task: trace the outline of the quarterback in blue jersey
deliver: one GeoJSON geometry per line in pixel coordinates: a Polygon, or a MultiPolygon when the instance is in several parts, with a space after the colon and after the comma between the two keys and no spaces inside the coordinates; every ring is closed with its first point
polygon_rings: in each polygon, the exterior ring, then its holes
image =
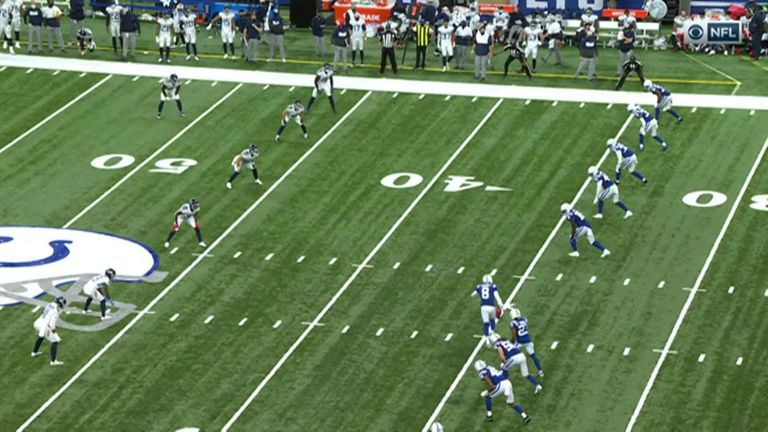
{"type": "Polygon", "coordinates": [[[477,285],[470,296],[479,296],[481,303],[481,316],[483,324],[484,335],[486,339],[486,345],[490,348],[490,343],[488,340],[489,335],[496,329],[497,310],[501,316],[501,307],[503,303],[499,293],[498,288],[494,283],[491,275],[484,275],[482,283],[477,285]]]}
{"type": "Polygon", "coordinates": [[[534,346],[529,331],[527,318],[523,317],[519,309],[515,308],[510,308],[510,326],[512,334],[512,340],[514,340],[516,345],[524,347],[533,361],[538,371],[538,375],[541,377],[545,376],[539,359],[534,350],[534,346]]]}
{"type": "Polygon", "coordinates": [[[530,423],[531,419],[525,412],[523,408],[515,403],[513,392],[512,385],[508,378],[508,373],[505,371],[499,371],[490,366],[487,366],[485,362],[481,360],[477,360],[474,365],[479,377],[486,385],[486,390],[482,391],[480,395],[484,398],[487,412],[486,417],[486,421],[492,421],[492,398],[501,395],[506,396],[506,403],[518,413],[520,414],[523,420],[524,424],[530,423]]]}
{"type": "Polygon", "coordinates": [[[654,140],[655,140],[661,144],[662,151],[667,151],[668,146],[661,136],[658,135],[658,123],[656,119],[652,117],[649,113],[637,105],[629,104],[627,107],[627,111],[641,122],[641,127],[639,133],[639,144],[638,151],[644,151],[644,140],[646,133],[650,133],[654,140]]]}
{"type": "Polygon", "coordinates": [[[598,206],[598,213],[593,216],[597,219],[602,219],[605,200],[612,198],[613,203],[623,210],[625,219],[631,217],[633,214],[619,198],[619,191],[617,185],[603,172],[593,165],[588,168],[588,173],[590,177],[596,184],[596,195],[594,201],[598,206]]]}
{"type": "Polygon", "coordinates": [[[497,352],[502,362],[501,367],[503,371],[509,372],[510,368],[516,367],[520,369],[521,376],[527,379],[534,387],[534,392],[537,393],[541,392],[543,388],[538,382],[534,376],[529,373],[526,359],[524,355],[520,350],[518,345],[513,343],[509,340],[501,338],[497,333],[493,333],[489,338],[493,347],[497,352]]]}
{"type": "Polygon", "coordinates": [[[568,255],[574,257],[579,257],[579,253],[577,247],[577,239],[586,236],[589,243],[602,252],[601,258],[608,256],[611,252],[603,246],[600,242],[596,240],[591,228],[590,224],[583,214],[577,210],[573,209],[568,203],[563,203],[560,208],[566,220],[570,222],[572,229],[570,237],[570,244],[572,248],[572,252],[568,255]]]}
{"type": "Polygon", "coordinates": [[[655,107],[655,119],[660,122],[660,112],[663,111],[667,112],[675,118],[677,123],[682,122],[683,118],[676,111],[672,109],[672,100],[671,93],[663,87],[653,83],[649,80],[645,80],[643,83],[643,87],[648,91],[657,97],[657,103],[655,107]]]}
{"type": "Polygon", "coordinates": [[[637,157],[634,152],[624,145],[614,139],[609,139],[607,142],[607,146],[610,151],[614,152],[618,160],[615,175],[615,183],[620,185],[621,175],[621,170],[625,168],[629,171],[631,175],[637,178],[641,181],[644,187],[648,182],[646,178],[636,170],[636,168],[638,161],[637,157]]]}

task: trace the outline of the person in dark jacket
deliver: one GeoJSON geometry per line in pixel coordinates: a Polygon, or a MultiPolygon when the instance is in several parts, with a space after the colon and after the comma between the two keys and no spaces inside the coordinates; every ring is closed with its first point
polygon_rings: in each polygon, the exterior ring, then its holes
{"type": "Polygon", "coordinates": [[[624,28],[622,32],[619,36],[617,47],[619,52],[619,56],[617,68],[616,77],[621,76],[623,70],[622,68],[625,62],[627,62],[633,55],[633,51],[635,44],[636,37],[632,23],[624,28]]]}
{"type": "Polygon", "coordinates": [[[85,9],[85,4],[84,0],[70,0],[69,2],[70,12],[69,17],[71,22],[70,31],[71,43],[77,43],[77,35],[79,30],[84,26],[85,14],[84,7],[85,9]]]}
{"type": "Polygon", "coordinates": [[[29,27],[28,38],[28,53],[32,54],[32,46],[35,39],[37,40],[37,53],[42,52],[42,41],[41,43],[43,19],[42,12],[39,6],[36,2],[36,0],[31,0],[29,5],[25,11],[25,19],[29,27]]]}
{"type": "Polygon", "coordinates": [[[140,35],[140,26],[138,18],[130,7],[126,7],[122,16],[121,17],[120,29],[123,42],[122,47],[122,57],[123,61],[127,60],[129,47],[131,51],[131,59],[136,59],[136,47],[137,35],[140,35]]]}
{"type": "Polygon", "coordinates": [[[318,12],[316,16],[312,18],[310,25],[315,43],[315,54],[319,57],[324,58],[325,54],[324,34],[324,30],[323,28],[326,23],[326,21],[321,12],[318,12]]]}
{"type": "Polygon", "coordinates": [[[592,32],[591,25],[587,23],[584,27],[584,29],[579,40],[579,47],[580,61],[574,76],[574,80],[580,76],[582,70],[586,65],[588,68],[588,81],[594,81],[596,74],[595,70],[597,55],[597,38],[596,33],[592,32]]]}
{"type": "Polygon", "coordinates": [[[751,35],[751,42],[752,48],[751,55],[752,59],[757,60],[759,59],[762,49],[762,37],[764,33],[764,27],[766,18],[766,14],[759,5],[752,3],[747,6],[748,29],[751,35]]]}
{"type": "Polygon", "coordinates": [[[255,62],[258,55],[258,49],[260,42],[262,30],[263,30],[256,13],[252,12],[248,21],[248,24],[244,32],[245,42],[246,62],[255,62]]]}
{"type": "Polygon", "coordinates": [[[286,62],[284,44],[285,22],[284,20],[277,10],[273,10],[273,16],[269,21],[270,45],[269,56],[267,60],[270,63],[273,58],[276,45],[279,49],[283,64],[286,62]]]}

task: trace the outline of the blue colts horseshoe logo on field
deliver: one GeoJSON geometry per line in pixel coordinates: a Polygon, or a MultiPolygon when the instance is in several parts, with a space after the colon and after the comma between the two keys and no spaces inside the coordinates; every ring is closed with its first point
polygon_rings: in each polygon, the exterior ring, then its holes
{"type": "MultiPolygon", "coordinates": [[[[53,251],[48,257],[35,260],[16,262],[10,262],[0,261],[0,267],[31,267],[53,263],[64,259],[71,253],[67,245],[72,243],[72,241],[66,240],[55,240],[48,243],[53,251]]],[[[11,237],[0,237],[0,244],[7,243],[14,239],[11,237]]]]}

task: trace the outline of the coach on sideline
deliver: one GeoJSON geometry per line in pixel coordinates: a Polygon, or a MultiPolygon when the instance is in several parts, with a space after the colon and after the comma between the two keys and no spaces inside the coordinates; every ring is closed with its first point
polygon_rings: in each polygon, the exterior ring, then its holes
{"type": "Polygon", "coordinates": [[[85,14],[84,10],[85,6],[84,0],[69,0],[70,14],[69,13],[70,20],[70,38],[72,42],[76,44],[78,43],[77,38],[78,31],[84,26],[85,14]]]}
{"type": "Polygon", "coordinates": [[[140,34],[140,26],[138,18],[130,7],[126,7],[124,12],[121,17],[120,29],[122,33],[123,42],[122,51],[122,57],[123,61],[127,60],[129,45],[131,50],[131,58],[135,60],[136,56],[136,48],[137,34],[140,34]]]}
{"type": "Polygon", "coordinates": [[[394,52],[397,41],[397,35],[392,29],[390,23],[385,23],[384,31],[380,32],[379,37],[381,47],[381,51],[380,74],[383,74],[386,68],[388,58],[392,68],[392,73],[397,74],[397,66],[394,52]]]}
{"type": "Polygon", "coordinates": [[[25,17],[29,27],[28,32],[28,53],[31,54],[32,52],[33,39],[37,39],[37,51],[38,53],[42,52],[42,47],[41,36],[43,20],[42,12],[39,6],[37,5],[36,0],[31,0],[29,5],[25,11],[25,17]]]}
{"type": "Polygon", "coordinates": [[[60,25],[61,10],[55,5],[53,0],[47,0],[47,5],[41,9],[45,24],[47,28],[48,38],[48,43],[49,51],[53,51],[53,37],[57,39],[61,51],[65,52],[64,44],[60,25]]]}

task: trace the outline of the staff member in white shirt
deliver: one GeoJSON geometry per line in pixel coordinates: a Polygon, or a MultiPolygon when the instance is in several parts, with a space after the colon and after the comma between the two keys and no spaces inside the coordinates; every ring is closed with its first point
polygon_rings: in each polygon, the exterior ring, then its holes
{"type": "Polygon", "coordinates": [[[60,18],[62,13],[58,6],[54,5],[54,0],[47,0],[47,4],[45,7],[41,8],[45,24],[48,30],[48,43],[49,51],[53,51],[53,38],[56,37],[61,51],[65,52],[64,44],[60,24],[60,18]]]}

